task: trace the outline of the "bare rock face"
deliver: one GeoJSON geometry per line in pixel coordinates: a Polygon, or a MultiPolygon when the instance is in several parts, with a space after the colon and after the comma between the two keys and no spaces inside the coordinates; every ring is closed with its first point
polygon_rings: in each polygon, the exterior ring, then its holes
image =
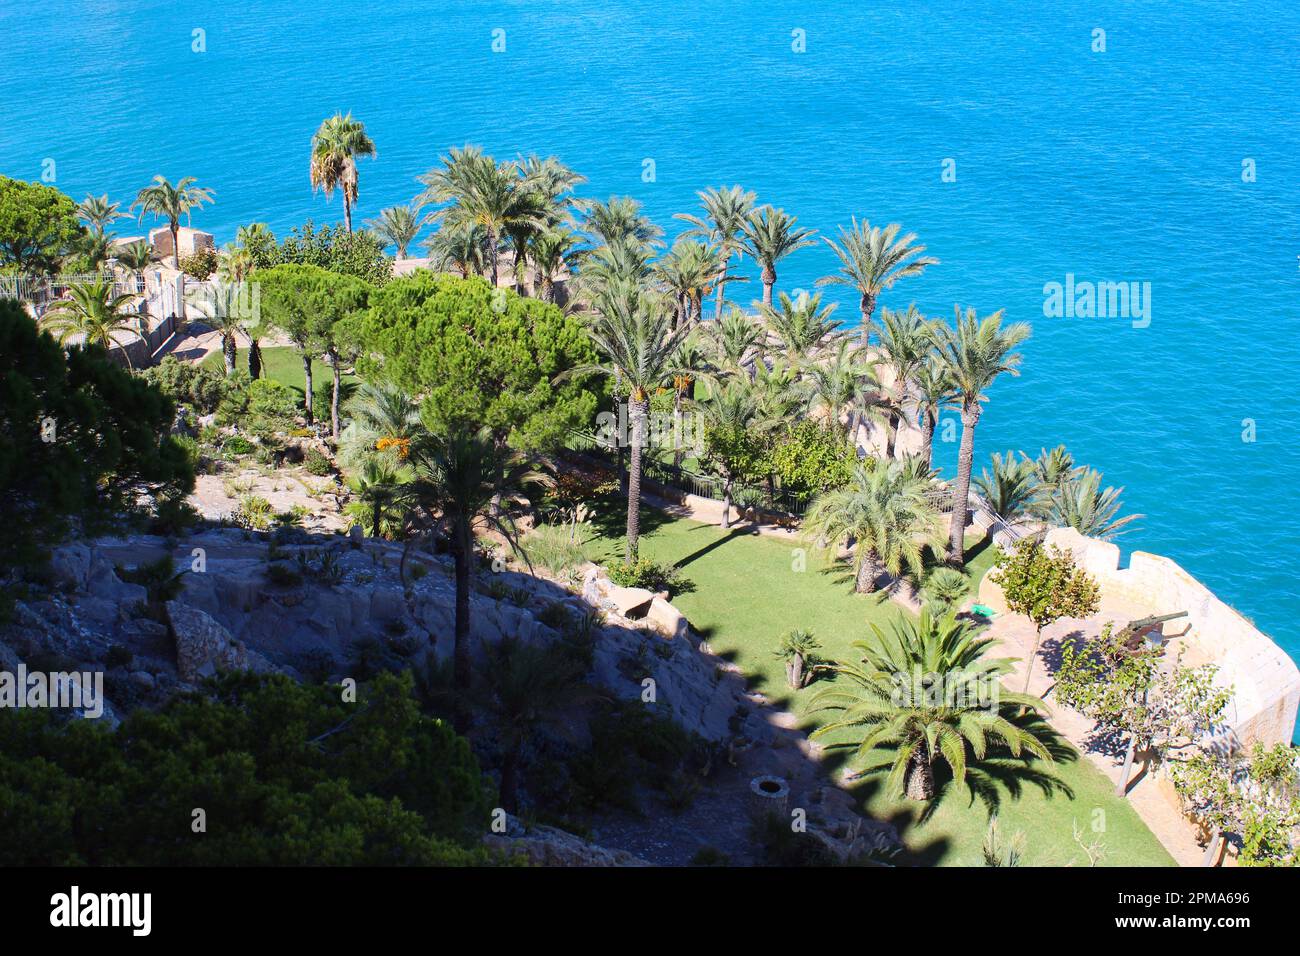
{"type": "Polygon", "coordinates": [[[249,657],[243,642],[236,641],[225,628],[205,612],[176,601],[166,603],[176,647],[178,672],[183,681],[193,682],[225,670],[243,670],[249,668],[249,657]]]}
{"type": "Polygon", "coordinates": [[[523,854],[531,865],[555,867],[633,867],[654,865],[630,853],[597,845],[584,840],[568,832],[547,826],[535,826],[525,829],[514,817],[508,817],[506,834],[489,834],[483,841],[486,846],[513,854],[523,854]]]}

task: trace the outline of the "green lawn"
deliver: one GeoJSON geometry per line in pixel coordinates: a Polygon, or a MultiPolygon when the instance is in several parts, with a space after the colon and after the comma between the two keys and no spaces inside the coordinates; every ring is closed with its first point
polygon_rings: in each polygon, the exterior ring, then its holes
{"type": "MultiPolygon", "coordinates": [[[[792,693],[785,684],[782,663],[772,652],[781,634],[796,626],[812,629],[830,659],[851,655],[851,642],[867,637],[871,623],[885,627],[908,613],[894,602],[874,596],[858,596],[811,551],[801,572],[791,543],[686,520],[672,520],[647,509],[643,518],[642,556],[678,565],[694,587],[673,598],[714,652],[742,668],[754,689],[763,692],[775,705],[803,715],[807,700],[823,683],[792,693]]],[[[930,807],[882,795],[878,777],[868,776],[855,787],[869,816],[894,822],[904,837],[909,862],[942,865],[982,865],[981,849],[990,812],[995,807],[1004,835],[1024,831],[1026,865],[1088,865],[1086,856],[1074,840],[1071,823],[1077,821],[1088,844],[1099,836],[1106,848],[1105,865],[1172,865],[1173,861],[1126,802],[1113,796],[1110,782],[1062,741],[1061,754],[1053,765],[1033,761],[1028,774],[1007,774],[1008,766],[992,764],[971,776],[978,786],[958,791],[949,781],[930,807]],[[1092,833],[1093,821],[1100,821],[1105,832],[1092,833]]],[[[604,516],[602,545],[621,555],[617,515],[604,516]]],[[[993,562],[993,548],[973,548],[970,569],[981,576],[993,562]]],[[[813,718],[803,717],[804,727],[814,726],[813,718]]],[[[833,767],[843,761],[838,755],[831,758],[833,767]]]]}
{"type": "MultiPolygon", "coordinates": [[[[295,349],[288,347],[276,347],[262,349],[263,376],[300,391],[305,384],[301,357],[295,349]]],[[[319,389],[320,383],[332,381],[332,372],[329,366],[319,359],[313,359],[313,387],[319,389]]],[[[207,367],[222,369],[224,361],[222,353],[218,351],[207,356],[201,364],[207,367]]],[[[247,349],[238,349],[235,368],[247,371],[247,349]]],[[[343,383],[357,381],[355,376],[346,374],[342,376],[343,383]]]]}

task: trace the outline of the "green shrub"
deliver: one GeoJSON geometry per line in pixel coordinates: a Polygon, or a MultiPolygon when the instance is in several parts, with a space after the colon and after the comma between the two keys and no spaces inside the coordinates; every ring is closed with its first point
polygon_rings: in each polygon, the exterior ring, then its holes
{"type": "Polygon", "coordinates": [[[557,576],[584,564],[589,560],[590,534],[584,527],[572,525],[567,526],[539,524],[523,539],[522,548],[531,563],[557,576]]]}
{"type": "Polygon", "coordinates": [[[273,511],[272,506],[268,500],[260,496],[254,495],[246,495],[240,499],[238,507],[232,517],[236,524],[250,530],[265,530],[270,527],[273,520],[273,511]]]}
{"type": "Polygon", "coordinates": [[[268,565],[265,571],[265,577],[270,584],[279,587],[295,587],[302,584],[303,579],[302,574],[285,564],[273,563],[268,565]]]}
{"type": "Polygon", "coordinates": [[[240,387],[239,375],[227,380],[222,371],[200,365],[183,362],[172,356],[167,356],[159,365],[146,369],[139,373],[141,377],[157,387],[177,404],[185,406],[205,415],[215,412],[231,391],[238,391],[240,387]]]}
{"type": "Polygon", "coordinates": [[[611,564],[607,569],[610,580],[618,586],[643,588],[655,592],[667,591],[678,592],[685,590],[679,570],[673,565],[657,563],[647,558],[641,558],[632,564],[622,563],[611,564]]]}
{"type": "Polygon", "coordinates": [[[240,435],[231,435],[224,438],[221,448],[224,457],[231,458],[252,454],[257,447],[248,439],[240,435]]]}
{"type": "Polygon", "coordinates": [[[212,248],[200,248],[191,255],[183,258],[179,263],[183,272],[201,282],[207,281],[216,271],[219,261],[217,253],[212,248]]]}
{"type": "Polygon", "coordinates": [[[333,471],[333,465],[329,458],[316,447],[309,447],[306,452],[304,462],[304,468],[311,474],[318,477],[329,476],[333,471]]]}

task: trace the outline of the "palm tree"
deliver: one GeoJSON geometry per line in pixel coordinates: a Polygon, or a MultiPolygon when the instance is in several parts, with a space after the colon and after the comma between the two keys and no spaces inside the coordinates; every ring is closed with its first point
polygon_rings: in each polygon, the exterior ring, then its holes
{"type": "Polygon", "coordinates": [[[494,730],[501,757],[500,793],[503,810],[518,813],[524,749],[528,742],[537,739],[539,726],[558,718],[569,709],[601,698],[600,694],[583,680],[584,668],[573,655],[558,653],[556,648],[524,641],[510,634],[495,643],[485,643],[485,665],[475,689],[476,711],[486,716],[494,730]]]}
{"type": "Polygon", "coordinates": [[[810,507],[804,523],[804,533],[811,540],[835,543],[847,537],[853,540],[852,567],[855,593],[871,593],[880,574],[885,571],[899,579],[905,571],[918,579],[922,573],[924,548],[937,539],[938,515],[925,495],[930,482],[918,480],[898,462],[875,462],[867,460],[858,465],[849,484],[842,488],[826,492],[816,498],[810,507]]]}
{"type": "Polygon", "coordinates": [[[766,303],[761,307],[760,314],[770,334],[776,337],[783,355],[793,365],[802,366],[824,348],[836,343],[840,333],[841,323],[831,318],[838,304],[831,303],[822,308],[820,293],[812,296],[801,295],[795,300],[783,292],[779,294],[779,310],[766,303]]]}
{"type": "Polygon", "coordinates": [[[130,218],[130,214],[120,211],[120,203],[109,201],[107,194],[99,197],[88,196],[78,205],[77,212],[79,217],[87,223],[95,234],[101,237],[106,235],[107,227],[120,218],[130,218]]]}
{"type": "Polygon", "coordinates": [[[85,260],[91,272],[100,272],[110,256],[110,246],[111,236],[97,232],[91,231],[84,234],[73,246],[73,251],[80,254],[85,260]]]}
{"type": "Polygon", "coordinates": [[[964,783],[970,763],[985,759],[993,747],[1004,747],[1016,758],[1026,753],[1052,763],[1053,756],[1034,718],[1045,708],[1040,698],[1001,690],[999,680],[1011,670],[1012,659],[986,657],[993,639],[976,637],[971,629],[949,617],[934,619],[924,610],[916,624],[906,620],[896,623],[888,634],[873,624],[874,639],[853,644],[862,658],[862,663],[838,662],[834,669],[845,679],[814,696],[810,712],[837,711],[840,716],[813,731],[812,738],[852,731],[855,739],[828,743],[828,747],[853,747],[859,759],[870,757],[879,746],[893,750],[884,790],[889,797],[899,794],[915,800],[931,800],[936,794],[934,771],[937,760],[947,763],[958,786],[964,783]]]}
{"type": "Polygon", "coordinates": [[[737,186],[712,188],[697,192],[704,215],[698,216],[687,213],[678,213],[673,217],[689,223],[693,226],[682,234],[686,238],[699,238],[720,248],[720,271],[716,285],[715,320],[721,319],[723,312],[725,283],[729,281],[728,272],[730,261],[743,253],[742,233],[755,203],[756,195],[737,186]]]}
{"type": "Polygon", "coordinates": [[[1072,528],[1087,537],[1110,540],[1133,529],[1126,528],[1130,523],[1144,516],[1137,514],[1116,518],[1122,504],[1120,497],[1124,488],[1100,487],[1102,474],[1092,469],[1085,469],[1082,473],[1065,479],[1057,488],[1047,508],[1047,517],[1050,524],[1072,528]]]}
{"type": "Polygon", "coordinates": [[[840,227],[838,243],[827,237],[822,237],[839,258],[841,265],[839,273],[819,279],[818,283],[850,286],[860,292],[861,340],[865,346],[869,339],[872,317],[879,294],[894,285],[899,279],[920,274],[927,266],[939,264],[937,259],[922,256],[926,246],[914,245],[917,235],[909,233],[899,238],[900,224],[892,223],[883,228],[873,227],[865,220],[860,223],[853,217],[851,229],[840,227]]]}
{"type": "Polygon", "coordinates": [[[359,473],[348,481],[350,489],[370,511],[371,537],[380,538],[386,525],[391,526],[400,522],[411,501],[412,486],[404,480],[400,471],[391,461],[373,457],[365,460],[359,473]]]}
{"type": "Polygon", "coordinates": [[[413,203],[384,209],[377,218],[368,221],[367,226],[388,244],[395,245],[397,249],[397,259],[407,259],[407,250],[418,234],[423,225],[419,217],[419,206],[413,203]]]}
{"type": "Polygon", "coordinates": [[[1063,443],[1050,450],[1042,449],[1037,459],[1031,460],[1022,452],[1022,457],[1032,470],[1035,479],[1048,497],[1053,496],[1063,483],[1072,478],[1079,477],[1086,469],[1081,466],[1076,467],[1072,456],[1063,443]]]}
{"type": "Polygon", "coordinates": [[[796,227],[797,218],[768,205],[754,211],[746,218],[743,229],[743,248],[760,265],[763,288],[762,302],[764,306],[771,307],[773,288],[777,278],[776,266],[779,261],[789,254],[814,244],[815,230],[796,227]]]}
{"type": "MultiPolygon", "coordinates": [[[[74,285],[68,289],[67,297],[56,302],[41,319],[41,326],[55,336],[61,345],[66,345],[71,337],[80,336],[85,343],[111,349],[115,346],[114,335],[121,332],[135,333],[132,324],[133,317],[124,310],[125,305],[133,296],[129,294],[114,295],[112,282],[100,279],[90,283],[74,285]]],[[[131,361],[124,347],[121,351],[130,367],[131,361]]]]}
{"type": "MultiPolygon", "coordinates": [[[[536,477],[515,453],[494,440],[489,428],[478,431],[439,435],[421,431],[410,441],[408,461],[413,471],[411,494],[419,512],[418,517],[429,531],[445,534],[454,561],[455,595],[453,668],[455,687],[466,691],[471,684],[470,629],[470,597],[475,558],[475,529],[482,524],[496,529],[513,544],[515,540],[514,529],[498,506],[502,496],[536,477]]],[[[410,545],[403,557],[403,581],[410,545]]]]}
{"type": "Polygon", "coordinates": [[[706,346],[712,364],[724,374],[739,374],[743,368],[755,361],[765,337],[765,330],[739,309],[733,307],[721,319],[717,319],[701,327],[706,338],[706,346]]]}
{"type": "Polygon", "coordinates": [[[994,453],[991,460],[992,471],[984,470],[974,483],[993,511],[1008,524],[1039,510],[1040,490],[1032,463],[1025,460],[1017,459],[1014,452],[1008,451],[1005,456],[994,453]]]}
{"type": "Polygon", "coordinates": [[[943,409],[952,407],[957,395],[955,385],[946,367],[940,359],[937,352],[932,349],[927,355],[925,360],[914,374],[913,385],[914,393],[919,409],[922,443],[920,456],[928,468],[933,467],[933,438],[938,419],[943,409]]]}
{"type": "Polygon", "coordinates": [[[352,233],[352,207],[358,199],[359,187],[356,159],[376,156],[375,144],[366,134],[364,124],[354,119],[350,112],[345,115],[338,113],[324,120],[312,137],[309,170],[310,180],[313,190],[323,189],[328,199],[336,188],[342,192],[347,232],[352,233]]]}
{"type": "Polygon", "coordinates": [[[533,229],[542,228],[548,224],[545,212],[538,202],[536,193],[523,178],[516,162],[499,163],[476,147],[452,148],[442,160],[442,167],[431,170],[418,178],[427,187],[419,198],[420,202],[440,206],[427,219],[455,229],[480,229],[491,282],[495,288],[498,282],[500,246],[504,236],[522,228],[533,229]]]}
{"type": "Polygon", "coordinates": [[[1017,375],[1022,356],[1012,350],[1030,336],[1030,327],[1022,322],[1003,327],[1001,310],[979,320],[973,307],[963,314],[959,306],[956,310],[955,328],[942,327],[938,332],[937,348],[961,404],[962,430],[951,524],[948,558],[952,564],[964,563],[964,535],[969,506],[969,494],[973,465],[974,435],[990,385],[1003,373],[1017,375]]]}
{"type": "Polygon", "coordinates": [[[145,272],[151,263],[154,251],[146,239],[139,239],[118,247],[115,254],[119,264],[135,274],[137,294],[142,298],[141,308],[147,302],[145,272]]]}
{"type": "Polygon", "coordinates": [[[346,407],[350,420],[347,444],[350,450],[368,456],[373,452],[390,453],[403,462],[408,456],[411,442],[420,432],[419,404],[403,390],[382,381],[372,382],[363,382],[346,407]]]}
{"type": "Polygon", "coordinates": [[[885,397],[888,413],[885,455],[892,458],[896,448],[898,432],[907,414],[907,407],[913,396],[912,383],[919,370],[932,350],[934,327],[912,303],[904,313],[882,308],[879,352],[882,365],[891,371],[893,381],[885,397]]]}
{"type": "Polygon", "coordinates": [[[630,445],[625,558],[629,564],[638,558],[642,447],[645,441],[645,425],[652,393],[682,370],[678,365],[681,345],[690,331],[686,326],[674,328],[673,313],[654,298],[636,289],[624,286],[613,289],[593,303],[594,317],[588,328],[590,338],[606,359],[604,364],[575,367],[566,375],[605,374],[616,379],[620,395],[627,394],[631,432],[627,439],[630,445]]]}
{"type": "Polygon", "coordinates": [[[196,177],[184,177],[174,185],[159,174],[153,178],[152,184],[141,190],[131,208],[139,207],[141,222],[146,214],[152,214],[156,219],[166,219],[172,239],[172,253],[179,265],[179,222],[183,215],[189,223],[192,211],[213,200],[214,192],[209,188],[195,186],[196,177]]]}
{"type": "Polygon", "coordinates": [[[733,380],[720,387],[713,389],[709,396],[697,405],[703,419],[706,432],[723,452],[707,454],[710,466],[723,479],[723,512],[720,527],[725,530],[730,528],[733,492],[738,475],[735,466],[737,456],[726,453],[739,447],[750,438],[760,439],[780,425],[782,420],[766,418],[760,396],[748,380],[733,380]]]}
{"type": "Polygon", "coordinates": [[[235,371],[237,352],[237,334],[247,334],[245,324],[249,318],[247,307],[247,295],[241,283],[221,283],[211,289],[206,299],[196,304],[207,319],[212,329],[220,334],[226,377],[232,376],[235,371]]]}
{"type": "Polygon", "coordinates": [[[842,339],[833,354],[823,360],[809,363],[804,369],[803,376],[796,388],[810,415],[823,415],[831,428],[843,434],[845,427],[840,420],[843,413],[848,412],[847,433],[850,439],[855,439],[860,413],[864,408],[862,399],[865,391],[878,385],[874,372],[875,362],[864,358],[862,350],[856,348],[850,341],[842,339]]]}
{"type": "Polygon", "coordinates": [[[640,202],[629,197],[611,196],[609,200],[588,203],[584,226],[597,245],[611,246],[621,242],[631,242],[638,245],[654,247],[659,245],[664,231],[643,214],[640,202]]]}
{"type": "Polygon", "coordinates": [[[573,275],[582,257],[579,247],[580,239],[575,233],[561,226],[554,226],[542,231],[533,237],[530,248],[530,257],[533,263],[538,285],[537,293],[542,302],[552,303],[556,301],[555,285],[559,277],[573,275]]]}
{"type": "Polygon", "coordinates": [[[705,245],[685,239],[679,239],[667,255],[660,258],[653,268],[656,275],[676,304],[679,325],[700,321],[703,299],[719,280],[724,267],[721,255],[717,247],[705,245]]]}
{"type": "Polygon", "coordinates": [[[429,254],[431,267],[438,271],[458,271],[464,279],[473,274],[481,274],[487,269],[484,253],[486,232],[477,226],[454,226],[445,225],[429,237],[424,244],[429,254]]]}

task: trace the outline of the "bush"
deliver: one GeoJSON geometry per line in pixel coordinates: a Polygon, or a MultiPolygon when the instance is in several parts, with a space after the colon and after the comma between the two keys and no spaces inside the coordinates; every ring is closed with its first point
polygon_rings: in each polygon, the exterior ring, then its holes
{"type": "Polygon", "coordinates": [[[206,281],[216,272],[219,262],[217,253],[212,248],[201,248],[192,254],[180,260],[180,266],[183,272],[201,282],[206,281]]]}
{"type": "Polygon", "coordinates": [[[611,564],[607,569],[610,580],[618,586],[643,588],[655,592],[680,592],[686,590],[685,583],[681,577],[680,572],[675,566],[657,563],[647,558],[641,558],[632,564],[622,563],[611,564]]]}
{"type": "Polygon", "coordinates": [[[228,380],[220,370],[199,365],[182,362],[173,356],[167,356],[159,365],[146,369],[139,373],[142,378],[154,385],[177,404],[186,406],[203,415],[214,413],[230,391],[241,388],[240,373],[228,380]]]}
{"type": "Polygon", "coordinates": [[[233,458],[253,453],[257,447],[248,439],[239,435],[232,435],[224,438],[221,445],[223,455],[228,458],[233,458]]]}
{"type": "Polygon", "coordinates": [[[253,495],[246,495],[240,499],[236,512],[231,516],[237,525],[248,529],[261,531],[269,528],[273,520],[273,508],[269,501],[261,496],[253,495]]]}
{"type": "Polygon", "coordinates": [[[217,411],[217,421],[223,424],[237,424],[254,435],[269,435],[275,432],[287,432],[295,427],[298,407],[293,391],[286,386],[271,379],[260,378],[248,382],[230,390],[217,411]]]}
{"type": "Polygon", "coordinates": [[[584,528],[572,525],[562,526],[539,524],[523,540],[522,549],[532,563],[557,576],[588,562],[589,532],[584,528]]]}
{"type": "Polygon", "coordinates": [[[314,476],[323,477],[333,473],[333,465],[329,458],[316,447],[309,447],[306,452],[304,462],[305,469],[314,476]]]}

